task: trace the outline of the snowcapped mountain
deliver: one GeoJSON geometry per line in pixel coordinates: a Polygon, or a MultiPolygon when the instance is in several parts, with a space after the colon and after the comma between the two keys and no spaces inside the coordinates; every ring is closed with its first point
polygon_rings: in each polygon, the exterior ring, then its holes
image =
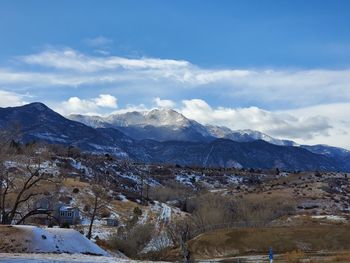
{"type": "Polygon", "coordinates": [[[120,130],[137,140],[146,139],[152,139],[160,141],[176,140],[199,141],[209,141],[220,138],[233,140],[239,142],[248,142],[258,140],[262,140],[276,145],[287,146],[298,146],[294,141],[277,139],[258,131],[248,130],[240,130],[234,131],[225,126],[203,125],[193,120],[188,119],[183,115],[172,109],[154,109],[152,110],[139,112],[135,111],[122,114],[113,114],[106,117],[95,116],[73,115],[68,116],[69,119],[80,122],[95,128],[101,128],[112,127],[120,130]]]}
{"type": "Polygon", "coordinates": [[[123,132],[129,136],[137,140],[150,139],[161,141],[175,140],[182,141],[208,141],[213,139],[207,131],[206,127],[193,120],[188,119],[184,116],[174,110],[168,109],[154,109],[152,110],[139,112],[135,111],[122,114],[113,114],[106,117],[77,115],[68,115],[69,119],[83,123],[86,125],[96,128],[115,128],[123,132]]]}
{"type": "Polygon", "coordinates": [[[261,132],[248,129],[242,130],[232,130],[226,126],[203,125],[193,120],[188,119],[183,115],[174,110],[168,109],[153,109],[155,110],[139,112],[135,111],[122,114],[115,114],[105,117],[77,115],[71,115],[67,117],[92,127],[99,128],[112,128],[117,129],[132,138],[139,141],[149,139],[161,142],[173,141],[210,143],[218,139],[228,139],[237,142],[252,142],[260,140],[279,146],[292,146],[306,149],[312,153],[324,155],[345,162],[350,161],[350,151],[340,148],[324,145],[317,145],[313,146],[305,145],[299,145],[293,141],[274,138],[261,132]]]}
{"type": "Polygon", "coordinates": [[[248,142],[258,140],[262,140],[268,142],[272,144],[283,146],[298,146],[298,144],[292,141],[286,140],[277,139],[270,136],[261,132],[248,129],[242,130],[238,130],[234,131],[226,127],[220,126],[206,125],[206,127],[210,135],[217,138],[222,138],[229,139],[234,141],[243,142],[248,142]]]}
{"type": "Polygon", "coordinates": [[[193,122],[174,110],[168,109],[154,109],[150,111],[135,111],[129,112],[122,114],[112,114],[106,117],[94,116],[77,115],[75,114],[68,116],[70,119],[86,123],[93,127],[106,126],[125,127],[134,126],[138,126],[142,127],[150,125],[157,127],[164,126],[171,126],[175,128],[181,128],[190,126],[193,122]]]}
{"type": "Polygon", "coordinates": [[[325,146],[305,146],[296,147],[275,145],[257,138],[271,139],[265,135],[248,131],[236,131],[238,138],[247,142],[240,142],[218,137],[232,136],[233,131],[227,128],[217,127],[207,127],[186,118],[177,112],[169,110],[154,110],[150,112],[133,113],[116,116],[110,116],[106,118],[81,116],[79,120],[90,124],[91,126],[75,121],[70,120],[60,115],[41,103],[32,103],[19,107],[0,108],[0,129],[7,129],[15,124],[21,129],[22,142],[42,141],[53,144],[62,144],[68,146],[74,146],[86,151],[100,153],[109,153],[123,158],[127,158],[146,163],[160,163],[217,167],[281,168],[291,170],[310,170],[349,171],[350,153],[338,148],[325,146]],[[132,139],[138,136],[155,139],[132,139]],[[113,126],[117,124],[125,126],[113,126]]]}

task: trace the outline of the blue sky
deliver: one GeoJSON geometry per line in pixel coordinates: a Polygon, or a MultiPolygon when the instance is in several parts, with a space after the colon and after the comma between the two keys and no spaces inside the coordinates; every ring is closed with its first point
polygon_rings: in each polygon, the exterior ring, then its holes
{"type": "Polygon", "coordinates": [[[256,129],[278,137],[292,139],[302,143],[327,143],[350,148],[349,122],[344,113],[350,109],[350,15],[350,2],[345,0],[329,1],[274,0],[212,1],[201,0],[173,1],[12,1],[1,0],[0,5],[0,73],[0,106],[12,106],[34,101],[42,101],[62,113],[105,114],[130,110],[145,110],[155,107],[171,107],[201,122],[228,126],[234,129],[256,129]]]}
{"type": "Polygon", "coordinates": [[[285,0],[275,1],[247,0],[209,1],[205,0],[177,1],[135,1],[131,0],[119,1],[11,1],[2,0],[0,4],[0,30],[2,37],[0,55],[1,60],[38,51],[49,45],[69,47],[85,52],[91,52],[91,48],[84,45],[83,39],[104,36],[114,41],[109,47],[113,55],[128,56],[142,56],[188,60],[197,65],[207,67],[300,67],[304,68],[317,67],[337,68],[349,65],[350,34],[348,30],[350,22],[349,10],[350,2],[345,0],[330,1],[312,0],[285,0]]]}

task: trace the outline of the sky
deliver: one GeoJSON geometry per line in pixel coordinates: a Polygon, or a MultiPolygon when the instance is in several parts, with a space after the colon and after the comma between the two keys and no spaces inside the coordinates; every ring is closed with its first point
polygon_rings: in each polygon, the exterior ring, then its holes
{"type": "Polygon", "coordinates": [[[272,136],[309,144],[328,144],[350,149],[350,120],[347,114],[350,110],[350,15],[350,0],[220,0],[150,0],[138,1],[130,0],[80,1],[0,0],[0,107],[17,106],[36,101],[42,102],[64,115],[75,113],[94,115],[105,115],[135,110],[148,110],[154,108],[174,108],[186,116],[201,123],[226,126],[232,129],[249,129],[262,131],[272,136]]]}

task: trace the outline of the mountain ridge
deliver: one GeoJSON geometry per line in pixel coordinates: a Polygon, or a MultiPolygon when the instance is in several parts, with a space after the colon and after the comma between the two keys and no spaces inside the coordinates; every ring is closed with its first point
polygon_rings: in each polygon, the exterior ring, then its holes
{"type": "Polygon", "coordinates": [[[154,139],[162,141],[175,140],[202,141],[209,141],[220,138],[225,138],[240,142],[244,142],[262,139],[268,142],[278,145],[293,146],[299,145],[293,141],[277,139],[258,131],[248,130],[233,130],[224,126],[204,125],[194,120],[188,119],[182,114],[172,109],[153,109],[149,111],[135,111],[117,114],[111,114],[105,117],[97,116],[89,116],[78,114],[72,114],[67,116],[69,119],[80,122],[95,128],[101,128],[112,127],[129,134],[133,138],[137,140],[148,139],[154,139]]]}
{"type": "MultiPolygon", "coordinates": [[[[275,145],[262,140],[239,142],[224,138],[212,138],[208,140],[196,140],[192,141],[182,140],[172,140],[160,141],[149,139],[136,140],[123,132],[112,127],[105,127],[93,128],[82,123],[65,118],[41,103],[33,103],[18,107],[0,108],[0,127],[4,129],[14,123],[20,123],[24,142],[33,141],[43,141],[51,143],[77,147],[85,151],[100,153],[109,153],[123,158],[127,158],[146,163],[163,163],[215,167],[258,168],[278,168],[290,170],[311,170],[350,171],[347,152],[338,158],[332,157],[332,153],[317,154],[318,148],[314,147],[309,150],[300,147],[275,145]]],[[[343,152],[335,147],[334,152],[343,152]]],[[[198,130],[191,130],[197,132],[194,136],[199,134],[198,130]]]]}

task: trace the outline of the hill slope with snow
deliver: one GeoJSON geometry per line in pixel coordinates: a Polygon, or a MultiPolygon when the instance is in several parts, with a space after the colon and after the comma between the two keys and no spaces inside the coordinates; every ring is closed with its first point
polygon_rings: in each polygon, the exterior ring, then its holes
{"type": "Polygon", "coordinates": [[[28,253],[58,253],[81,254],[108,256],[109,254],[80,233],[72,229],[52,228],[41,228],[33,226],[21,226],[0,226],[1,245],[0,252],[4,253],[8,252],[21,253],[25,252],[28,253]]]}

